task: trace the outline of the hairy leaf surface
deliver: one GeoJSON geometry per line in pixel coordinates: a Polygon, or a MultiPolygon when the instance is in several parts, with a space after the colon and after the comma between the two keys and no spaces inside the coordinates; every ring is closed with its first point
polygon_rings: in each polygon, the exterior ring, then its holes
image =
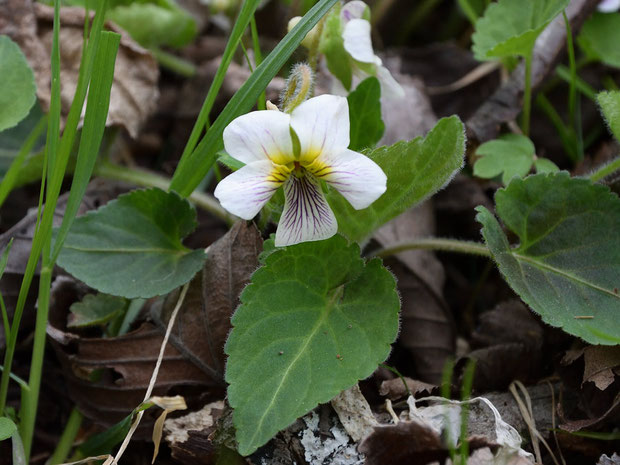
{"type": "Polygon", "coordinates": [[[104,293],[130,298],[148,298],[166,293],[190,280],[202,266],[205,257],[204,250],[189,250],[180,241],[196,227],[195,210],[188,202],[172,192],[167,193],[156,188],[145,190],[138,190],[122,196],[97,210],[76,219],[66,239],[57,263],[70,273],[90,286],[104,293]]]}
{"type": "Polygon", "coordinates": [[[620,141],[620,91],[610,91],[608,92],[602,92],[597,95],[597,101],[601,108],[604,117],[608,125],[610,130],[617,140],[620,141]]]}
{"type": "Polygon", "coordinates": [[[500,0],[496,3],[492,3],[486,10],[483,17],[479,18],[475,25],[476,31],[472,37],[473,45],[472,49],[477,60],[483,60],[495,57],[520,56],[527,56],[532,49],[537,38],[544,28],[569,4],[569,0],[500,0]]]}
{"type": "Polygon", "coordinates": [[[265,265],[255,272],[251,282],[241,295],[241,305],[232,319],[233,328],[226,345],[226,352],[229,356],[226,374],[229,401],[233,409],[240,454],[250,454],[279,431],[320,403],[328,401],[343,390],[370,375],[389,354],[390,346],[397,334],[399,301],[394,278],[377,258],[364,264],[358,245],[349,245],[343,237],[335,236],[329,240],[305,243],[274,250],[265,258],[265,265]]]}
{"type": "Polygon", "coordinates": [[[497,214],[508,228],[518,236],[520,244],[512,249],[498,222],[487,209],[479,206],[477,219],[483,226],[483,236],[505,279],[523,300],[548,323],[593,344],[620,344],[620,280],[620,199],[605,186],[594,184],[585,179],[572,178],[565,172],[550,174],[540,174],[523,179],[514,179],[507,188],[499,190],[496,195],[497,214]]]}
{"type": "Polygon", "coordinates": [[[465,147],[465,138],[463,124],[457,116],[441,119],[425,138],[418,137],[410,141],[402,141],[390,146],[381,147],[365,154],[381,167],[388,177],[386,192],[376,201],[364,210],[355,210],[335,189],[331,189],[327,197],[330,204],[336,215],[340,232],[351,240],[359,242],[364,241],[381,225],[432,195],[444,186],[461,169],[465,147]]]}

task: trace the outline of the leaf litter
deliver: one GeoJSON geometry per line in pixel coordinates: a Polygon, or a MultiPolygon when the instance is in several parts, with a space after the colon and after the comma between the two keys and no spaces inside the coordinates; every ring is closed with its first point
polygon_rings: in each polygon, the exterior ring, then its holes
{"type": "MultiPolygon", "coordinates": [[[[397,279],[403,310],[399,339],[388,363],[403,372],[403,378],[383,369],[300,419],[248,459],[249,463],[371,464],[392,463],[450,463],[447,438],[459,438],[461,402],[434,397],[439,393],[445,360],[458,358],[449,385],[456,398],[466,360],[477,359],[473,392],[480,396],[470,400],[468,441],[472,450],[466,464],[532,464],[527,452],[528,427],[508,387],[515,378],[532,385],[528,391],[536,426],[550,443],[554,428],[574,432],[608,431],[620,417],[618,391],[620,372],[617,347],[585,345],[546,326],[492,272],[480,282],[469,281],[480,261],[421,250],[399,253],[388,266],[397,279]],[[552,385],[533,385],[559,371],[563,379],[552,378],[552,385]],[[395,425],[390,411],[401,412],[395,425]]],[[[191,239],[208,250],[205,265],[192,280],[164,357],[154,392],[162,395],[183,394],[191,413],[179,412],[161,420],[157,427],[164,435],[157,463],[214,463],[222,448],[216,436],[225,430],[230,410],[224,401],[225,342],[240,296],[258,267],[265,235],[246,222],[239,222],[223,237],[210,245],[200,233],[191,239]]],[[[117,313],[78,328],[70,309],[93,300],[96,291],[60,273],[55,281],[48,336],[54,351],[47,354],[59,379],[47,381],[61,397],[64,409],[77,404],[89,423],[105,429],[123,418],[140,403],[179,292],[145,302],[125,335],[105,338],[105,327],[117,313]]],[[[519,101],[522,83],[517,72],[498,85],[496,72],[449,96],[426,94],[424,82],[453,83],[472,66],[471,57],[453,44],[436,44],[392,53],[385,61],[407,93],[386,115],[385,144],[426,134],[446,108],[461,106],[462,114],[469,114],[468,131],[472,145],[496,137],[501,123],[510,123],[522,107],[519,101]]],[[[210,58],[192,82],[162,73],[162,79],[180,101],[159,102],[158,71],[154,58],[124,34],[108,124],[121,126],[134,138],[150,130],[165,137],[181,125],[165,106],[174,102],[179,119],[193,117],[221,58],[206,51],[194,52],[210,58]]],[[[467,236],[478,241],[479,235],[471,210],[476,205],[492,206],[491,193],[498,185],[459,174],[448,188],[431,201],[403,213],[376,234],[366,251],[432,235],[467,236]]],[[[0,15],[0,30],[20,44],[35,71],[44,108],[49,100],[50,8],[29,2],[9,2],[12,6],[0,15]]],[[[13,228],[3,223],[2,243],[18,234],[1,289],[10,313],[34,228],[34,212],[13,228]]],[[[81,46],[83,10],[63,9],[62,57],[63,107],[70,101],[77,68],[74,55],[81,46]]],[[[562,48],[560,20],[539,42],[535,54],[535,84],[543,84],[562,48]]],[[[577,440],[566,434],[560,442],[566,451],[602,464],[618,463],[618,457],[608,443],[593,439],[579,452],[577,440]]],[[[251,74],[245,65],[233,64],[216,107],[218,111],[251,74]]],[[[570,5],[567,17],[576,31],[597,2],[577,1],[570,5]]],[[[150,437],[156,415],[141,424],[138,438],[150,437]]],[[[35,295],[26,307],[32,316],[23,331],[30,332],[34,323],[35,295]]],[[[81,213],[118,196],[118,191],[91,202],[81,213]]],[[[152,152],[147,163],[136,150],[129,160],[152,167],[152,152]]],[[[273,96],[280,92],[284,82],[275,79],[267,90],[273,96]]],[[[214,38],[210,29],[199,40],[214,38]]]]}

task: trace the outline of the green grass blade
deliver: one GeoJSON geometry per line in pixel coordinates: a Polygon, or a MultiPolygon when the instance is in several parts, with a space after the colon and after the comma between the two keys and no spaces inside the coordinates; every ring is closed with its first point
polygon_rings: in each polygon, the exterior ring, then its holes
{"type": "MultiPolygon", "coordinates": [[[[5,367],[0,382],[0,415],[4,414],[8,391],[9,376],[11,371],[13,358],[17,341],[17,335],[27,295],[38,263],[43,241],[39,240],[39,249],[35,248],[36,238],[41,235],[35,233],[33,240],[33,246],[27,263],[11,325],[10,336],[7,340],[3,366],[5,367]]],[[[51,56],[51,95],[46,144],[46,158],[54,160],[58,146],[60,127],[60,63],[59,30],[60,1],[56,0],[54,5],[53,38],[51,56]]],[[[45,184],[45,175],[46,165],[44,164],[41,187],[42,197],[45,184]]],[[[41,196],[39,207],[39,213],[41,210],[41,196]]]]}
{"type": "Polygon", "coordinates": [[[97,72],[93,74],[89,89],[89,97],[86,108],[84,122],[73,180],[63,220],[57,236],[52,255],[51,263],[55,262],[75,217],[93,171],[97,158],[103,135],[110,102],[110,93],[113,82],[116,56],[120,42],[120,34],[105,31],[101,35],[101,40],[95,58],[97,72]]]}
{"type": "Polygon", "coordinates": [[[254,14],[261,0],[245,0],[235,23],[223,54],[222,59],[199,114],[182,155],[177,171],[184,165],[198,144],[201,133],[207,126],[209,120],[209,116],[224,79],[229,66],[241,40],[242,36],[254,14]]]}
{"type": "MultiPolygon", "coordinates": [[[[67,163],[75,137],[94,62],[94,51],[98,45],[108,1],[104,0],[95,17],[89,41],[82,58],[75,95],[66,122],[63,136],[59,143],[60,123],[60,86],[59,15],[60,1],[55,0],[54,33],[51,59],[52,75],[52,88],[46,147],[47,166],[49,179],[46,198],[46,208],[34,236],[31,250],[20,289],[11,327],[11,331],[4,358],[5,371],[0,382],[0,413],[4,411],[8,390],[8,374],[11,369],[19,327],[25,304],[43,247],[51,235],[54,214],[67,163]]],[[[46,179],[45,171],[42,180],[42,194],[46,179]]]]}
{"type": "Polygon", "coordinates": [[[174,174],[170,188],[187,197],[198,185],[215,162],[216,154],[222,147],[222,134],[224,129],[233,119],[250,110],[262,92],[302,41],[306,35],[330,9],[339,0],[320,0],[284,38],[265,59],[241,88],[234,95],[193,152],[182,161],[174,174]]]}

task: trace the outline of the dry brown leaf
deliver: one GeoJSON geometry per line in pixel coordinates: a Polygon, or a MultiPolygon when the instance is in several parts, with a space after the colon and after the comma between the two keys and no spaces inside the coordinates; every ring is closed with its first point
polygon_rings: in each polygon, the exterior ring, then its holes
{"type": "MultiPolygon", "coordinates": [[[[223,347],[230,325],[230,316],[238,304],[239,294],[258,265],[257,255],[262,249],[262,239],[254,226],[241,221],[209,248],[203,270],[192,282],[164,355],[154,394],[165,396],[171,387],[178,391],[200,385],[202,395],[218,398],[223,394],[224,385],[222,376],[224,359],[223,347]]],[[[138,329],[120,337],[103,339],[84,337],[66,330],[68,304],[80,297],[75,281],[65,278],[56,283],[53,290],[49,334],[65,371],[71,397],[85,415],[98,424],[109,426],[123,418],[141,401],[148,384],[156,361],[172,306],[177,302],[176,291],[170,294],[163,305],[153,304],[152,312],[159,326],[145,321],[138,329]],[[99,379],[91,381],[95,373],[99,379]]],[[[139,431],[142,438],[152,430],[152,422],[142,422],[139,431]]]]}
{"type": "Polygon", "coordinates": [[[401,330],[399,343],[408,350],[417,376],[421,381],[438,384],[441,380],[442,372],[445,361],[455,353],[455,336],[456,332],[451,313],[442,296],[437,294],[424,280],[419,278],[403,265],[395,260],[389,260],[385,262],[397,278],[399,292],[401,296],[401,330]]]}
{"type": "Polygon", "coordinates": [[[620,346],[589,346],[584,349],[584,372],[582,384],[588,381],[592,381],[601,392],[606,389],[615,381],[616,375],[615,371],[620,367],[620,346]]]}
{"type": "Polygon", "coordinates": [[[480,317],[478,325],[472,336],[472,346],[478,347],[457,362],[456,371],[461,371],[464,367],[467,359],[474,359],[476,363],[473,389],[479,391],[504,390],[515,379],[528,383],[537,380],[542,368],[543,358],[544,331],[539,322],[520,300],[510,300],[499,304],[491,310],[483,313],[480,317]]]}
{"type": "MultiPolygon", "coordinates": [[[[159,72],[157,63],[150,53],[137,45],[126,33],[107,23],[106,28],[122,34],[119,51],[117,56],[108,116],[106,126],[119,125],[125,128],[132,137],[136,137],[141,126],[146,119],[155,109],[159,93],[157,85],[159,72]]],[[[37,95],[44,108],[48,109],[50,100],[50,55],[52,35],[53,8],[30,0],[6,0],[0,10],[0,34],[7,34],[19,44],[34,71],[37,84],[37,95]]],[[[77,83],[83,40],[84,10],[80,8],[68,8],[61,8],[60,50],[61,54],[61,93],[62,117],[67,116],[77,83]]]]}
{"type": "Polygon", "coordinates": [[[225,406],[224,402],[220,400],[206,405],[201,409],[178,418],[166,420],[164,424],[165,439],[172,451],[172,457],[181,463],[211,463],[215,458],[217,447],[210,441],[209,436],[215,429],[216,422],[223,413],[225,406]]]}
{"type": "Polygon", "coordinates": [[[331,400],[331,404],[348,434],[356,442],[358,442],[368,435],[372,433],[374,427],[378,424],[366,399],[361,392],[359,385],[356,384],[350,388],[341,392],[338,396],[331,400]]]}
{"type": "Polygon", "coordinates": [[[448,457],[448,451],[442,443],[440,436],[429,427],[414,421],[402,421],[395,425],[384,425],[375,427],[374,432],[361,443],[358,449],[366,455],[366,465],[426,465],[433,461],[442,461],[448,457]]]}
{"type": "MultiPolygon", "coordinates": [[[[223,385],[224,354],[223,347],[231,327],[230,318],[238,305],[240,293],[249,282],[251,274],[258,268],[258,255],[262,250],[262,239],[259,232],[252,223],[241,221],[233,226],[229,232],[209,247],[203,271],[193,279],[171,335],[170,342],[182,353],[213,378],[223,385]]],[[[173,292],[166,299],[163,306],[154,306],[152,314],[156,322],[164,328],[177,301],[177,293],[173,292]]]]}
{"type": "Polygon", "coordinates": [[[379,390],[379,394],[393,400],[401,399],[410,395],[417,396],[415,395],[425,393],[425,396],[437,394],[438,386],[409,378],[404,376],[406,386],[400,378],[395,378],[388,380],[382,382],[379,390]]]}

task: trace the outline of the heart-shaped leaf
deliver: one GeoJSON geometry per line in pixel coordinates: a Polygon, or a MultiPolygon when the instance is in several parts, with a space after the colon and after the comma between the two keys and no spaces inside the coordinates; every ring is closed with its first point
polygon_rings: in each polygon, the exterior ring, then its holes
{"type": "Polygon", "coordinates": [[[351,240],[361,242],[368,238],[378,227],[430,196],[446,185],[462,166],[465,147],[464,126],[457,116],[441,119],[425,138],[418,137],[410,141],[402,141],[390,146],[381,147],[365,154],[380,166],[387,176],[387,190],[381,197],[366,209],[356,211],[336,190],[331,189],[327,197],[338,221],[339,231],[351,240]]]}
{"type": "Polygon", "coordinates": [[[100,208],[76,219],[68,234],[57,263],[70,273],[90,286],[104,293],[130,298],[147,298],[165,294],[190,280],[202,266],[205,257],[204,250],[189,250],[180,241],[196,227],[195,211],[191,205],[174,192],[165,192],[156,188],[145,190],[137,190],[124,195],[100,208]]]}
{"type": "Polygon", "coordinates": [[[397,335],[399,302],[394,278],[377,258],[364,263],[357,245],[349,245],[343,237],[335,236],[329,240],[305,243],[274,250],[265,259],[265,265],[255,272],[250,283],[241,295],[241,304],[232,319],[233,327],[225,348],[229,356],[226,374],[229,404],[233,407],[239,452],[244,455],[250,454],[279,431],[320,403],[329,401],[341,391],[370,375],[389,354],[391,344],[397,335]]]}
{"type": "Polygon", "coordinates": [[[577,39],[578,43],[583,50],[590,58],[602,61],[609,66],[620,68],[620,49],[617,45],[620,40],[620,14],[616,13],[605,13],[595,12],[584,24],[577,39]]]}
{"type": "Polygon", "coordinates": [[[0,131],[14,126],[27,116],[36,99],[36,87],[34,79],[34,74],[19,46],[8,37],[1,35],[0,40],[0,76],[2,76],[2,89],[0,93],[0,131]]]}
{"type": "Polygon", "coordinates": [[[502,178],[503,184],[507,185],[513,176],[523,177],[528,174],[532,166],[534,159],[535,149],[534,145],[529,138],[523,135],[515,134],[506,134],[495,140],[486,142],[479,146],[476,152],[477,155],[482,156],[476,162],[474,166],[474,175],[488,179],[493,178],[503,173],[502,178]]]}
{"type": "Polygon", "coordinates": [[[553,19],[569,4],[569,0],[500,0],[496,3],[492,3],[486,10],[483,17],[479,18],[475,25],[476,31],[472,37],[474,54],[477,60],[484,60],[495,57],[520,56],[527,56],[531,51],[538,36],[548,24],[553,19]]]}
{"type": "Polygon", "coordinates": [[[523,179],[513,179],[509,186],[496,193],[497,214],[508,228],[518,236],[520,244],[512,249],[498,222],[487,209],[479,206],[477,219],[483,226],[483,236],[505,279],[521,298],[548,323],[593,344],[620,344],[620,281],[620,199],[605,186],[591,183],[588,179],[571,178],[566,171],[552,174],[539,174],[523,179]]]}
{"type": "Polygon", "coordinates": [[[374,147],[381,138],[385,130],[385,126],[382,119],[380,97],[381,99],[381,88],[378,79],[374,77],[370,77],[360,83],[354,91],[349,94],[347,98],[349,106],[350,123],[350,143],[349,148],[355,151],[370,147],[374,147]]]}

